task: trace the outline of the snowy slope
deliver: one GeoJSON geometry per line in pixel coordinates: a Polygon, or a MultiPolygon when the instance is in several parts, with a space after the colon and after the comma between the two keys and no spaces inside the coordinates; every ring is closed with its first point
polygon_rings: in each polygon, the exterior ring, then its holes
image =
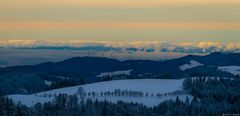
{"type": "MultiPolygon", "coordinates": [[[[86,93],[91,92],[95,92],[99,94],[102,92],[114,91],[114,90],[118,89],[122,90],[141,91],[145,94],[146,92],[150,94],[149,95],[148,97],[144,96],[144,97],[122,96],[103,96],[97,95],[99,96],[91,97],[87,96],[86,98],[92,99],[105,100],[105,99],[114,103],[120,100],[127,102],[141,103],[149,107],[157,105],[163,101],[171,99],[175,100],[177,96],[178,95],[171,95],[167,96],[157,97],[156,94],[160,93],[164,94],[165,93],[173,92],[177,90],[182,90],[182,83],[184,79],[177,80],[157,79],[139,79],[137,80],[120,80],[114,81],[102,82],[91,84],[82,85],[81,87],[83,88],[86,93]],[[151,96],[152,93],[155,96],[151,96]]],[[[30,95],[9,95],[8,97],[13,99],[14,102],[20,102],[28,106],[32,106],[37,103],[39,102],[43,103],[46,102],[51,101],[54,99],[53,94],[57,95],[61,93],[71,95],[75,94],[80,86],[76,86],[74,87],[70,87],[52,90],[34,94],[30,95]],[[47,96],[45,97],[42,96],[47,96]]],[[[191,100],[192,96],[184,94],[179,94],[180,99],[185,100],[186,96],[188,96],[191,100]]]]}
{"type": "Polygon", "coordinates": [[[179,66],[179,69],[183,71],[189,69],[194,68],[199,66],[203,66],[203,64],[199,62],[192,60],[191,61],[190,60],[188,64],[185,64],[181,66],[179,66]]]}
{"type": "Polygon", "coordinates": [[[109,72],[102,73],[96,76],[99,77],[109,76],[112,77],[110,76],[123,75],[130,75],[130,74],[132,70],[127,70],[123,71],[119,71],[109,72]]]}
{"type": "Polygon", "coordinates": [[[50,85],[53,83],[50,81],[44,80],[45,85],[51,86],[50,85]]]}
{"type": "Polygon", "coordinates": [[[240,75],[240,66],[221,66],[223,67],[218,67],[219,70],[224,71],[231,73],[235,75],[240,75]]]}
{"type": "Polygon", "coordinates": [[[235,53],[240,53],[240,49],[239,49],[235,51],[233,52],[235,53]]]}

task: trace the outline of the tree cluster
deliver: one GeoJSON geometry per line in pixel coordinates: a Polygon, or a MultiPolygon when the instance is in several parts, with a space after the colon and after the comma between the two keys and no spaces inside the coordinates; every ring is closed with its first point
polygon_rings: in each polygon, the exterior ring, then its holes
{"type": "Polygon", "coordinates": [[[223,78],[216,78],[198,77],[200,78],[196,78],[192,79],[192,78],[185,79],[184,84],[184,88],[193,96],[201,100],[201,104],[203,104],[202,108],[205,107],[209,110],[206,112],[221,112],[240,113],[240,79],[238,78],[231,79],[223,78]]]}

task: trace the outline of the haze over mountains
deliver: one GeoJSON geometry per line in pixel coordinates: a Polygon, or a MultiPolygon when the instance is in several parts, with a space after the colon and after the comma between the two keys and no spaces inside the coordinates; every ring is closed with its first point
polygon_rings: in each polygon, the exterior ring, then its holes
{"type": "Polygon", "coordinates": [[[64,50],[44,49],[20,49],[2,48],[1,50],[0,48],[0,53],[5,55],[0,55],[0,67],[14,66],[19,65],[32,65],[50,61],[55,62],[57,62],[74,57],[83,57],[87,56],[96,57],[104,57],[121,60],[121,61],[130,59],[133,60],[139,59],[158,60],[163,60],[176,58],[187,55],[188,54],[180,53],[171,53],[165,52],[167,53],[153,52],[137,52],[117,51],[103,51],[99,49],[95,50],[64,50]]]}

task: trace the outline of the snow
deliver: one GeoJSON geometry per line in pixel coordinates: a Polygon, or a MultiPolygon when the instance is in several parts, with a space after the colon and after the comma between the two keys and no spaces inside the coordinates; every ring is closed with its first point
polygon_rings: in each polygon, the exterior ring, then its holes
{"type": "Polygon", "coordinates": [[[44,80],[45,84],[49,86],[53,83],[50,81],[44,80]]]}
{"type": "Polygon", "coordinates": [[[25,105],[29,107],[33,106],[37,103],[43,103],[48,102],[53,100],[53,96],[52,98],[46,97],[42,97],[31,95],[27,95],[15,94],[17,95],[12,95],[8,96],[9,98],[13,100],[14,104],[15,103],[21,102],[24,106],[25,105]]]}
{"type": "Polygon", "coordinates": [[[123,75],[130,75],[130,74],[132,70],[133,69],[129,70],[119,71],[109,72],[105,72],[98,75],[96,76],[99,77],[109,76],[112,77],[110,76],[123,75]]]}
{"type": "Polygon", "coordinates": [[[19,88],[21,92],[22,91],[24,93],[28,93],[28,91],[27,90],[23,88],[19,88]]]}
{"type": "Polygon", "coordinates": [[[240,53],[240,49],[239,49],[235,51],[233,52],[235,53],[240,53]]]}
{"type": "Polygon", "coordinates": [[[188,64],[183,64],[185,65],[179,66],[179,69],[183,71],[184,71],[188,69],[194,68],[199,66],[203,66],[203,64],[199,62],[192,60],[191,61],[190,60],[188,64]]]}
{"type": "Polygon", "coordinates": [[[56,75],[57,78],[65,80],[67,79],[71,79],[69,77],[57,76],[56,75]]]}
{"type": "Polygon", "coordinates": [[[240,66],[222,66],[217,68],[219,69],[219,70],[231,73],[234,75],[240,75],[240,66]]]}
{"type": "Polygon", "coordinates": [[[205,79],[205,83],[206,82],[211,79],[212,80],[216,79],[218,81],[221,79],[229,79],[233,81],[234,79],[235,78],[230,78],[216,77],[191,77],[191,80],[194,81],[197,79],[202,78],[200,79],[205,79]]]}
{"type": "MultiPolygon", "coordinates": [[[[69,87],[58,89],[42,92],[30,95],[9,95],[8,97],[12,99],[15,103],[20,102],[25,105],[29,106],[33,106],[37,103],[43,103],[54,100],[54,95],[62,94],[66,94],[71,95],[76,94],[79,87],[82,87],[86,93],[91,92],[96,92],[99,94],[102,92],[108,92],[108,91],[112,92],[116,89],[132,91],[140,91],[144,93],[149,93],[149,97],[143,96],[144,97],[128,96],[101,96],[99,95],[95,97],[88,97],[87,95],[86,99],[93,99],[93,100],[97,99],[101,101],[107,100],[108,101],[115,103],[120,100],[126,102],[141,103],[149,107],[155,106],[162,102],[166,100],[175,100],[177,96],[177,95],[171,95],[159,97],[156,97],[156,94],[160,93],[162,94],[172,92],[179,90],[182,90],[182,84],[184,79],[175,80],[165,79],[139,79],[135,80],[117,80],[113,81],[101,82],[90,84],[83,85],[79,86],[69,87]],[[151,94],[155,94],[152,98],[151,94]]],[[[192,100],[192,96],[185,94],[180,94],[179,97],[180,99],[185,100],[186,96],[188,96],[192,100]]]]}

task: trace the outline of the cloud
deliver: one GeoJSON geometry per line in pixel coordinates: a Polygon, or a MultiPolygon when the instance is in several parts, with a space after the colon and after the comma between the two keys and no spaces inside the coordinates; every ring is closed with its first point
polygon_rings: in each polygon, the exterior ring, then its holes
{"type": "Polygon", "coordinates": [[[201,42],[197,45],[199,46],[197,47],[204,48],[216,47],[220,49],[220,48],[224,48],[225,46],[225,45],[221,43],[209,42],[201,42]]]}
{"type": "Polygon", "coordinates": [[[169,52],[190,53],[208,53],[218,51],[225,52],[232,51],[230,52],[235,51],[240,49],[240,43],[231,43],[225,44],[227,43],[209,42],[201,42],[195,43],[191,42],[185,43],[172,43],[160,41],[124,41],[120,42],[112,41],[99,41],[77,40],[67,40],[69,41],[64,40],[60,41],[48,40],[24,40],[15,39],[11,40],[4,40],[0,41],[0,46],[2,47],[15,48],[27,48],[29,49],[34,48],[38,48],[43,47],[44,49],[48,49],[48,47],[53,49],[59,47],[69,49],[82,50],[81,48],[93,50],[97,50],[97,48],[106,50],[122,50],[129,51],[133,52],[133,48],[135,52],[139,51],[144,52],[169,52]]]}

